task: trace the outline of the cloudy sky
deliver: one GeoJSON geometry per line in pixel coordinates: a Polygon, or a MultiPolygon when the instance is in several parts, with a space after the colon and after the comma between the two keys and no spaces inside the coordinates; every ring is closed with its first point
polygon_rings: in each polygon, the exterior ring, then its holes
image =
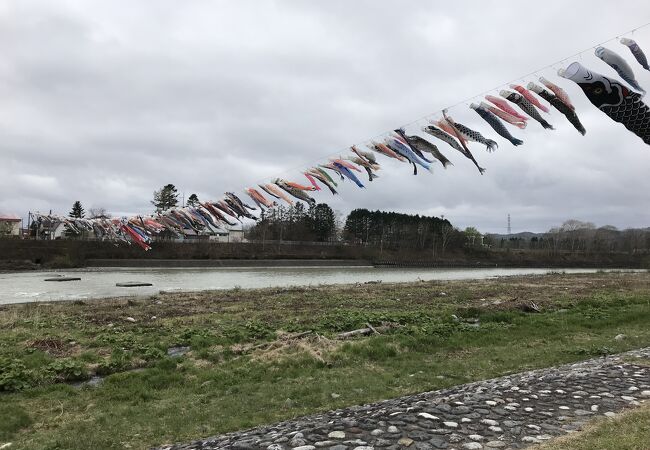
{"type": "MultiPolygon", "coordinates": [[[[613,6],[611,1],[551,1],[527,7],[526,3],[391,1],[135,1],[0,0],[0,212],[22,214],[36,210],[67,214],[74,200],[121,215],[151,211],[152,191],[172,182],[187,196],[194,192],[206,200],[279,176],[301,181],[300,169],[408,122],[407,131],[418,134],[425,121],[411,122],[461,101],[449,111],[453,118],[499,141],[499,150],[489,155],[479,143],[470,148],[487,172],[481,177],[471,162],[442,142],[439,147],[455,165],[413,177],[410,166],[384,159],[380,177],[363,191],[346,182],[335,199],[325,191],[316,197],[342,213],[360,207],[444,216],[460,227],[474,225],[483,231],[504,232],[508,212],[512,215],[513,231],[543,231],[570,218],[622,227],[650,226],[650,147],[590,105],[577,85],[554,75],[562,62],[516,81],[523,84],[542,75],[560,84],[569,94],[588,133],[583,138],[555,111],[547,119],[558,129],[546,132],[534,121],[525,131],[511,131],[526,142],[517,149],[493,133],[464,100],[588,48],[588,52],[572,59],[608,76],[615,73],[593,55],[593,46],[650,20],[650,2],[639,0],[613,6]]],[[[605,45],[628,59],[642,85],[650,89],[650,74],[635,63],[626,47],[613,40],[605,45]]],[[[632,35],[650,56],[650,26],[632,35]]]]}

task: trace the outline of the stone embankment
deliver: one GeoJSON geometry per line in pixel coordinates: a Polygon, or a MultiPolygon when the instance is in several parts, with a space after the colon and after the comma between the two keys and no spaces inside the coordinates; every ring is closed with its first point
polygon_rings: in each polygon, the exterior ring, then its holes
{"type": "Polygon", "coordinates": [[[624,409],[650,399],[650,366],[633,363],[638,358],[650,358],[650,348],[553,368],[538,370],[370,404],[333,411],[245,431],[232,433],[190,443],[165,446],[159,450],[259,449],[272,450],[359,450],[382,449],[391,450],[470,449],[518,449],[534,445],[580,429],[588,421],[598,416],[612,417],[624,409]]]}

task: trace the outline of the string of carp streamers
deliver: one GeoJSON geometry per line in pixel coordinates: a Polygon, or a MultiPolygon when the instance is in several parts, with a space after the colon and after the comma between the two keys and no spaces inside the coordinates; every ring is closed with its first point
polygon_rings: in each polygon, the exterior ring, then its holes
{"type": "MultiPolygon", "coordinates": [[[[556,128],[547,119],[552,108],[560,113],[580,134],[585,135],[586,131],[569,96],[560,84],[570,81],[576,83],[595,107],[650,145],[650,109],[642,100],[646,92],[637,80],[633,68],[621,53],[626,46],[637,69],[650,71],[647,58],[641,47],[632,38],[616,38],[622,47],[611,49],[600,44],[519,78],[524,79],[593,49],[595,56],[617,73],[621,80],[595,72],[576,61],[558,70],[558,79],[552,80],[541,77],[524,85],[508,83],[508,89],[500,89],[499,96],[485,95],[500,88],[493,89],[375,137],[363,143],[351,146],[346,156],[327,155],[320,163],[302,170],[300,181],[292,181],[279,177],[247,187],[243,191],[250,200],[245,201],[233,192],[227,192],[218,201],[205,201],[193,206],[174,208],[157,214],[118,218],[72,218],[49,214],[34,213],[34,217],[43,223],[63,222],[73,233],[92,232],[98,239],[137,245],[146,250],[150,249],[154,237],[165,231],[182,238],[186,233],[217,233],[246,219],[258,220],[258,212],[283,204],[292,205],[299,200],[315,206],[316,201],[311,194],[325,188],[333,195],[337,195],[340,182],[348,180],[360,188],[373,181],[381,167],[377,155],[412,165],[414,175],[418,174],[418,167],[432,172],[432,165],[439,163],[445,169],[453,163],[442,153],[451,149],[459,152],[473,163],[481,175],[485,172],[469,149],[469,142],[484,145],[488,152],[494,152],[500,144],[487,133],[495,133],[515,147],[525,143],[516,136],[518,131],[530,126],[540,126],[548,131],[556,128]],[[448,110],[479,98],[484,97],[468,105],[478,115],[477,121],[483,124],[481,132],[457,121],[448,114],[448,110]],[[405,127],[425,121],[421,129],[423,136],[406,133],[405,127]]],[[[649,23],[623,34],[629,34],[650,24],[649,23]]]]}

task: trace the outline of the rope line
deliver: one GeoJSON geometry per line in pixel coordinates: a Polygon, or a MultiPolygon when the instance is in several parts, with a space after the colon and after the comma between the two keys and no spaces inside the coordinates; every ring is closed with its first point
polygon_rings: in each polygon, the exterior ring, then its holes
{"type": "MultiPolygon", "coordinates": [[[[565,63],[567,60],[579,57],[595,48],[619,39],[623,37],[631,34],[650,25],[650,21],[627,31],[619,34],[602,42],[539,68],[524,75],[516,77],[509,81],[500,84],[492,88],[448,106],[432,112],[412,121],[394,128],[404,128],[418,123],[440,113],[444,110],[449,110],[463,104],[467,104],[473,100],[481,97],[502,87],[534,75],[549,68],[555,68],[556,65],[565,63]]],[[[306,162],[292,168],[287,169],[279,174],[264,178],[254,182],[255,185],[268,182],[268,180],[277,178],[294,171],[302,171],[320,162],[339,155],[344,152],[348,151],[349,147],[330,154],[319,157],[311,164],[306,162]]],[[[363,141],[358,142],[352,145],[363,145],[372,141],[388,135],[392,131],[385,131],[370,138],[363,141]]]]}

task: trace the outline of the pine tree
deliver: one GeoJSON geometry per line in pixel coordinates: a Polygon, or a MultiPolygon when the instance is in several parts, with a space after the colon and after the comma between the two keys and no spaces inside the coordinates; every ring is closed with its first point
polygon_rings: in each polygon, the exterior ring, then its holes
{"type": "Polygon", "coordinates": [[[316,240],[321,242],[330,240],[335,235],[336,227],[335,215],[332,209],[327,204],[323,203],[321,204],[317,204],[313,209],[313,216],[312,229],[316,240]]]}
{"type": "Polygon", "coordinates": [[[178,192],[176,188],[173,184],[168,184],[159,190],[154,192],[154,199],[151,203],[155,206],[157,212],[162,212],[177,206],[178,204],[178,192]]]}
{"type": "Polygon", "coordinates": [[[83,218],[85,214],[85,212],[80,201],[78,201],[78,200],[74,202],[72,209],[69,214],[69,217],[74,218],[83,218]]]}
{"type": "Polygon", "coordinates": [[[194,194],[191,194],[187,200],[186,205],[186,206],[191,207],[195,207],[199,205],[199,199],[197,195],[193,193],[194,194]]]}

